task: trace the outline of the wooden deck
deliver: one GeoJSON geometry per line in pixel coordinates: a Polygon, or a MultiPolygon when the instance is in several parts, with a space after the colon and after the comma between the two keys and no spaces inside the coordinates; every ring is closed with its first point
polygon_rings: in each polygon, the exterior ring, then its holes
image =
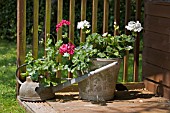
{"type": "Polygon", "coordinates": [[[170,113],[170,100],[166,99],[162,97],[157,97],[152,93],[143,89],[138,90],[120,91],[116,92],[114,100],[98,102],[91,101],[87,101],[79,99],[78,92],[64,92],[56,93],[56,97],[54,99],[43,102],[30,102],[22,101],[18,99],[19,103],[25,108],[28,113],[120,113],[124,112],[135,113],[170,113]]]}

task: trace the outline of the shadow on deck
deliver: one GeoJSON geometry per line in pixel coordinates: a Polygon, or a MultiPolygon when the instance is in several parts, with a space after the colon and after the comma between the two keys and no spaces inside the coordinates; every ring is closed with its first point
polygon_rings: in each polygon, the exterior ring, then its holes
{"type": "Polygon", "coordinates": [[[154,94],[143,89],[135,89],[137,90],[122,91],[118,91],[115,93],[115,97],[113,100],[107,101],[91,101],[83,100],[79,99],[78,92],[62,92],[56,93],[56,97],[54,99],[43,102],[32,102],[20,101],[18,97],[19,104],[20,103],[25,108],[28,113],[120,113],[124,112],[135,113],[170,113],[170,100],[166,99],[162,97],[156,97],[154,94]]]}

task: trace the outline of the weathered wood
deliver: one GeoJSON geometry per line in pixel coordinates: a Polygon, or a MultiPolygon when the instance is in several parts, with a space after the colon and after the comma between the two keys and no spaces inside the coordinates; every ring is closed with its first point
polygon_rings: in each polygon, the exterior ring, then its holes
{"type": "MultiPolygon", "coordinates": [[[[128,80],[128,63],[129,55],[129,51],[126,51],[126,53],[124,57],[124,65],[123,78],[123,82],[127,82],[128,80]]],[[[127,25],[129,21],[130,17],[130,10],[131,4],[131,0],[126,0],[126,4],[125,17],[125,25],[127,25]]],[[[125,32],[128,36],[129,33],[127,29],[125,29],[125,32]]]]}
{"type": "Polygon", "coordinates": [[[144,81],[146,89],[154,93],[158,96],[164,97],[168,99],[170,99],[170,94],[169,96],[170,92],[170,88],[165,87],[162,85],[158,83],[157,84],[152,82],[145,79],[144,81]]]}
{"type": "Polygon", "coordinates": [[[170,70],[170,53],[165,52],[151,48],[148,48],[144,47],[143,54],[143,61],[147,62],[160,67],[160,68],[164,68],[170,70]]]}
{"type": "Polygon", "coordinates": [[[170,14],[169,16],[170,10],[170,3],[166,2],[166,3],[154,1],[149,1],[145,2],[145,25],[144,40],[143,59],[143,72],[142,74],[145,79],[144,81],[146,89],[148,90],[159,94],[157,95],[163,96],[170,99],[170,74],[170,47],[169,43],[170,27],[170,14]]]}
{"type": "MultiPolygon", "coordinates": [[[[115,3],[114,10],[114,22],[116,26],[119,26],[120,24],[120,0],[115,0],[115,1],[114,5],[115,3]]],[[[118,35],[119,33],[119,29],[114,29],[114,35],[118,35]]]]}
{"type": "MultiPolygon", "coordinates": [[[[87,4],[87,0],[81,0],[81,21],[84,21],[86,18],[86,10],[87,4]]],[[[85,34],[82,29],[80,32],[80,42],[85,42],[85,34]]]]}
{"type": "Polygon", "coordinates": [[[103,33],[109,32],[108,31],[108,24],[109,20],[108,22],[109,14],[109,0],[104,0],[104,6],[103,19],[103,33]]]}
{"type": "Polygon", "coordinates": [[[129,55],[129,51],[127,49],[124,57],[124,64],[123,77],[123,82],[128,82],[128,65],[129,55]]]}
{"type": "MultiPolygon", "coordinates": [[[[23,64],[24,64],[26,52],[26,0],[17,0],[17,65],[18,67],[22,65],[23,64]]],[[[17,74],[18,78],[22,79],[23,81],[23,79],[20,75],[21,72],[25,72],[25,68],[22,68],[18,74],[18,76],[17,74]]],[[[17,96],[18,94],[19,89],[19,85],[18,83],[16,88],[17,96]]]]}
{"type": "Polygon", "coordinates": [[[70,0],[70,9],[69,20],[71,24],[69,26],[69,38],[72,43],[74,43],[74,33],[75,23],[74,25],[75,21],[75,0],[70,0]]]}
{"type": "MultiPolygon", "coordinates": [[[[50,30],[51,16],[51,0],[46,0],[46,5],[45,18],[45,42],[44,40],[45,44],[45,50],[46,48],[46,43],[48,42],[46,42],[49,37],[50,39],[50,30]]],[[[46,51],[44,51],[45,53],[46,56],[46,51]]]]}
{"type": "Polygon", "coordinates": [[[56,111],[50,106],[52,105],[50,105],[46,102],[22,102],[23,105],[27,108],[28,108],[27,112],[28,111],[31,113],[56,113],[56,111]]]}
{"type": "Polygon", "coordinates": [[[144,78],[144,82],[146,89],[155,93],[159,96],[162,96],[166,98],[170,99],[170,80],[169,82],[170,78],[170,71],[167,69],[163,67],[161,67],[152,63],[147,63],[149,62],[145,61],[143,63],[143,74],[142,74],[144,78]]]}
{"type": "Polygon", "coordinates": [[[145,25],[145,29],[146,31],[150,31],[162,34],[170,35],[170,18],[158,17],[150,15],[147,15],[145,18],[145,22],[146,20],[145,25]]]}
{"type": "MultiPolygon", "coordinates": [[[[58,7],[57,20],[57,24],[61,22],[63,17],[63,0],[58,0],[58,7]]],[[[57,41],[61,40],[62,38],[62,28],[60,28],[59,30],[58,28],[57,37],[57,41]]],[[[61,78],[61,71],[58,71],[56,75],[57,78],[61,78]]],[[[60,54],[57,58],[57,62],[61,62],[62,58],[61,60],[61,56],[60,54]]]]}
{"type": "Polygon", "coordinates": [[[166,2],[167,3],[162,3],[162,4],[158,2],[145,2],[145,14],[150,15],[162,17],[170,18],[170,6],[169,8],[170,4],[170,3],[166,2]]]}
{"type": "Polygon", "coordinates": [[[38,22],[39,18],[39,0],[35,0],[33,1],[34,5],[33,18],[33,45],[32,50],[34,59],[37,59],[38,57],[38,28],[39,22],[38,24],[39,20],[38,22]]]}
{"type": "MultiPolygon", "coordinates": [[[[71,24],[70,23],[69,30],[69,36],[70,42],[74,43],[74,33],[75,23],[74,25],[75,21],[75,0],[70,0],[70,9],[69,20],[71,24]]],[[[74,75],[70,72],[68,72],[68,78],[72,78],[73,76],[74,75]]],[[[71,58],[72,57],[68,58],[71,59],[71,58]]]]}
{"type": "MultiPolygon", "coordinates": [[[[58,7],[57,20],[57,24],[61,22],[63,17],[63,0],[58,0],[58,7]]],[[[57,37],[57,41],[62,39],[62,28],[60,28],[59,30],[58,28],[57,37]]]]}
{"type": "Polygon", "coordinates": [[[97,16],[98,12],[97,14],[98,6],[98,0],[93,0],[92,11],[92,33],[98,32],[97,31],[97,16]]]}
{"type": "MultiPolygon", "coordinates": [[[[139,73],[139,53],[140,39],[140,35],[138,32],[135,40],[134,49],[134,74],[133,81],[136,82],[138,81],[139,73]]],[[[141,15],[141,0],[136,0],[136,21],[140,21],[141,15]]]]}
{"type": "Polygon", "coordinates": [[[170,80],[169,82],[170,78],[170,71],[164,68],[162,68],[153,64],[147,63],[149,62],[144,62],[143,65],[143,69],[144,71],[143,72],[144,78],[149,78],[147,79],[154,80],[156,82],[164,81],[161,83],[169,87],[170,89],[170,80]]]}
{"type": "MultiPolygon", "coordinates": [[[[131,10],[131,0],[126,0],[125,14],[125,25],[127,25],[130,20],[131,12],[130,8],[131,10]]],[[[125,33],[128,34],[129,34],[129,32],[126,28],[125,30],[125,33]]]]}
{"type": "Polygon", "coordinates": [[[19,96],[17,96],[17,100],[19,104],[19,106],[20,104],[22,108],[23,107],[26,113],[34,113],[33,109],[28,106],[25,102],[21,101],[19,96]]]}
{"type": "Polygon", "coordinates": [[[59,113],[85,113],[96,113],[100,112],[105,113],[112,113],[127,112],[131,113],[132,112],[141,112],[154,113],[158,112],[163,113],[169,113],[170,108],[169,107],[169,100],[161,97],[155,97],[153,93],[143,90],[139,89],[141,90],[120,91],[116,91],[115,96],[115,100],[112,100],[104,102],[103,101],[101,102],[86,101],[78,99],[78,93],[74,92],[62,93],[56,93],[56,98],[52,100],[49,100],[45,102],[35,103],[37,102],[32,103],[28,102],[20,101],[20,103],[26,105],[24,106],[28,106],[25,108],[32,108],[30,112],[28,111],[26,112],[33,113],[59,113]],[[106,106],[101,106],[101,105],[105,105],[106,106]],[[115,108],[116,106],[116,110],[115,108]],[[149,108],[149,112],[148,110],[149,108]]]}
{"type": "Polygon", "coordinates": [[[144,41],[143,44],[145,47],[153,48],[156,49],[166,52],[170,52],[170,47],[169,42],[170,38],[169,35],[157,33],[156,32],[148,31],[145,30],[144,37],[146,37],[142,40],[144,41]]]}
{"type": "MultiPolygon", "coordinates": [[[[18,30],[17,35],[17,59],[18,63],[17,65],[19,66],[23,64],[24,64],[26,52],[26,1],[24,0],[19,0],[21,1],[18,0],[17,5],[18,3],[17,8],[17,19],[18,17],[17,25],[17,32],[18,30]]],[[[25,71],[23,70],[21,69],[21,71],[25,71]]]]}

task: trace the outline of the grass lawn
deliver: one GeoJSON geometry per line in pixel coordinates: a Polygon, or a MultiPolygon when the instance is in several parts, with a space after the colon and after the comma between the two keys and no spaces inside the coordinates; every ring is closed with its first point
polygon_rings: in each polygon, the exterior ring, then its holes
{"type": "Polygon", "coordinates": [[[3,40],[1,40],[0,43],[0,113],[25,113],[25,110],[20,106],[16,100],[16,95],[15,91],[16,83],[15,78],[16,62],[16,45],[15,43],[3,40]]]}

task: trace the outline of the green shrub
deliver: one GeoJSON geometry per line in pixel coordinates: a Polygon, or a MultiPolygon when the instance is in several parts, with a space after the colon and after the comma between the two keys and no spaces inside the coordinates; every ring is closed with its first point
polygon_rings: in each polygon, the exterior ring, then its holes
{"type": "MultiPolygon", "coordinates": [[[[6,39],[14,41],[16,41],[17,31],[17,0],[1,0],[0,3],[0,18],[1,16],[0,23],[0,38],[2,39],[6,39]]],[[[27,34],[26,32],[27,39],[27,43],[31,43],[32,39],[33,29],[33,0],[27,0],[27,8],[26,6],[27,14],[26,12],[27,21],[26,19],[27,24],[26,28],[27,34]]],[[[46,0],[39,0],[40,7],[39,8],[39,35],[40,37],[43,36],[44,27],[45,15],[45,4],[46,0]]],[[[52,14],[51,21],[51,34],[56,35],[55,28],[56,23],[57,23],[57,0],[52,0],[55,1],[52,5],[52,9],[51,16],[52,14]]],[[[114,16],[114,0],[109,0],[110,3],[109,8],[109,33],[112,34],[113,34],[114,16]]],[[[98,13],[98,32],[101,33],[102,33],[103,13],[103,0],[100,0],[99,2],[98,13]]],[[[75,13],[75,23],[77,23],[81,18],[80,11],[81,13],[81,0],[76,0],[75,13]]],[[[124,22],[125,15],[124,17],[125,9],[125,0],[120,0],[121,6],[120,16],[121,20],[120,24],[121,24],[120,28],[123,30],[124,30],[123,26],[125,25],[124,22]]],[[[63,0],[64,2],[63,7],[63,19],[69,20],[69,1],[71,0],[63,0]]],[[[92,0],[87,0],[87,19],[90,23],[91,22],[92,14],[92,0]]],[[[134,20],[135,16],[135,11],[136,13],[135,6],[135,0],[132,0],[131,12],[131,16],[130,20],[134,20]]],[[[142,4],[142,18],[143,16],[144,9],[143,6],[143,2],[142,4]]],[[[79,37],[79,33],[77,32],[75,32],[75,37],[79,37]]],[[[75,39],[75,40],[76,45],[79,41],[79,39],[75,39]]]]}

